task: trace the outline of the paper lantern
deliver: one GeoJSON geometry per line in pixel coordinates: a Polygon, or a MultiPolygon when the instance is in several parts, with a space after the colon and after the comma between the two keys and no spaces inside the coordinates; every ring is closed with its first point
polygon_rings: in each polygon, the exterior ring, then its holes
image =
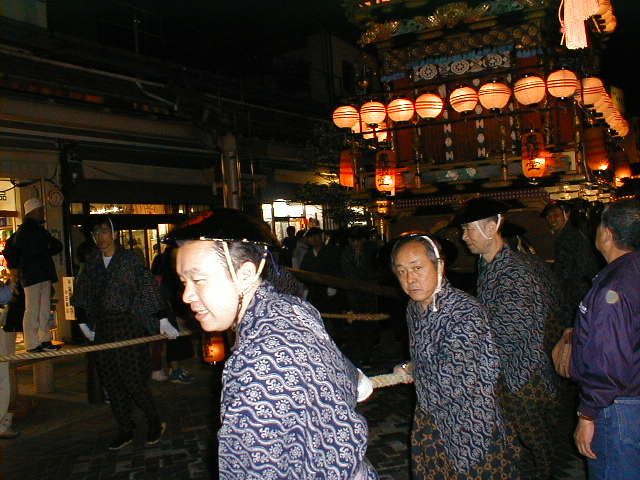
{"type": "Polygon", "coordinates": [[[350,106],[340,106],[334,110],[332,117],[334,123],[337,127],[342,128],[350,128],[358,122],[359,118],[358,111],[354,107],[350,106]]]}
{"type": "Polygon", "coordinates": [[[396,152],[392,150],[381,150],[376,153],[376,159],[375,182],[377,190],[383,192],[392,192],[395,188],[395,181],[397,158],[396,152]]]}
{"type": "Polygon", "coordinates": [[[392,100],[386,107],[388,117],[395,122],[400,122],[407,121],[412,119],[414,115],[414,106],[410,99],[402,98],[392,100]]]}
{"type": "Polygon", "coordinates": [[[562,68],[562,69],[557,70],[548,75],[546,82],[547,89],[551,95],[557,98],[566,98],[574,95],[579,86],[579,82],[575,73],[567,69],[562,68]]]}
{"type": "Polygon", "coordinates": [[[202,337],[203,360],[207,363],[214,364],[225,361],[226,356],[226,346],[224,336],[224,334],[220,332],[203,332],[202,337]]]}
{"type": "Polygon", "coordinates": [[[427,118],[429,119],[436,118],[442,111],[444,104],[443,100],[437,95],[430,93],[425,93],[418,97],[415,102],[415,109],[417,114],[422,118],[427,118]]]}
{"type": "Polygon", "coordinates": [[[546,158],[548,155],[544,147],[544,140],[542,134],[535,131],[531,131],[521,135],[521,146],[522,168],[523,174],[528,178],[538,178],[545,175],[546,167],[546,158]]]}
{"type": "Polygon", "coordinates": [[[585,155],[588,167],[592,170],[606,170],[609,166],[609,160],[605,141],[606,135],[604,127],[591,127],[585,129],[583,133],[583,140],[585,155]]]}
{"type": "Polygon", "coordinates": [[[479,88],[478,95],[479,101],[484,108],[492,110],[498,110],[504,108],[507,104],[511,96],[511,91],[510,87],[503,83],[492,81],[492,82],[484,84],[479,88]]]}
{"type": "Polygon", "coordinates": [[[340,185],[347,187],[353,188],[355,185],[355,159],[352,150],[343,150],[340,152],[339,165],[339,181],[340,185]]]}
{"type": "Polygon", "coordinates": [[[515,82],[513,92],[515,97],[518,102],[524,105],[531,105],[542,101],[545,95],[546,88],[544,80],[537,76],[525,76],[515,82]]]}
{"type": "Polygon", "coordinates": [[[602,80],[596,77],[584,77],[581,82],[581,88],[576,93],[577,100],[580,104],[587,105],[594,105],[606,91],[602,80]]]}
{"type": "Polygon", "coordinates": [[[475,89],[468,87],[459,87],[450,94],[449,101],[450,105],[456,112],[465,113],[474,110],[478,102],[478,94],[475,89]]]}
{"type": "Polygon", "coordinates": [[[360,116],[363,122],[370,125],[379,125],[385,120],[386,116],[386,107],[382,103],[374,101],[370,101],[362,105],[360,109],[360,116]]]}

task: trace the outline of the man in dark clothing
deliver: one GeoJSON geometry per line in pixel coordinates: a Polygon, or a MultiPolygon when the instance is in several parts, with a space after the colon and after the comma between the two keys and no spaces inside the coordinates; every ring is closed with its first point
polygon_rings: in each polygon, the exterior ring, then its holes
{"type": "Polygon", "coordinates": [[[52,339],[49,322],[52,283],[57,281],[56,271],[52,256],[61,252],[63,247],[61,242],[51,235],[44,227],[44,206],[38,198],[32,198],[24,202],[25,219],[18,229],[15,235],[15,246],[18,253],[18,265],[13,265],[19,269],[19,278],[25,293],[25,311],[23,321],[25,348],[30,352],[36,352],[48,350],[58,350],[60,346],[52,344],[52,339]]]}
{"type": "Polygon", "coordinates": [[[296,234],[295,228],[293,225],[289,225],[286,230],[287,235],[282,241],[282,252],[280,264],[284,266],[292,267],[292,261],[293,253],[296,247],[298,240],[295,234],[296,234]]]}
{"type": "Polygon", "coordinates": [[[591,286],[591,280],[598,271],[604,264],[593,247],[593,242],[580,230],[571,223],[569,205],[557,202],[547,205],[542,214],[550,228],[554,238],[553,247],[554,257],[553,270],[563,288],[568,320],[573,321],[578,305],[591,286]]]}

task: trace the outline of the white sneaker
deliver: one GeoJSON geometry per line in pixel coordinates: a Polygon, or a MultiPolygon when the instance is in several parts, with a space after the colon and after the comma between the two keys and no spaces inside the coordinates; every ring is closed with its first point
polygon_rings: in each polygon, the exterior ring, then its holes
{"type": "Polygon", "coordinates": [[[160,382],[167,381],[169,377],[168,376],[166,372],[162,369],[160,370],[156,370],[152,372],[151,376],[152,380],[160,382]]]}

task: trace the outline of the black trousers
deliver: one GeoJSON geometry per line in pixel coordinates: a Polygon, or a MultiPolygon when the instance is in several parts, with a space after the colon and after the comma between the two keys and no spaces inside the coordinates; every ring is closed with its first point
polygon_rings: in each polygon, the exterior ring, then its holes
{"type": "MultiPolygon", "coordinates": [[[[109,397],[112,411],[121,433],[132,434],[135,429],[135,425],[132,414],[134,404],[141,409],[147,419],[147,428],[151,430],[159,430],[160,421],[156,406],[150,389],[149,382],[151,367],[149,344],[131,346],[96,352],[96,364],[99,378],[109,397]]],[[[103,343],[126,340],[146,335],[142,324],[133,317],[127,314],[106,314],[96,323],[96,343],[103,343]]]]}

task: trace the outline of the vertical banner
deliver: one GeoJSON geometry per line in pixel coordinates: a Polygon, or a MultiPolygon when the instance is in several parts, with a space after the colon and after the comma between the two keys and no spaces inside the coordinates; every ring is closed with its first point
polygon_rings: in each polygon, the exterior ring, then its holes
{"type": "Polygon", "coordinates": [[[71,303],[71,298],[73,293],[74,277],[63,277],[62,281],[64,306],[65,316],[66,320],[76,320],[75,311],[74,307],[71,303]]]}

